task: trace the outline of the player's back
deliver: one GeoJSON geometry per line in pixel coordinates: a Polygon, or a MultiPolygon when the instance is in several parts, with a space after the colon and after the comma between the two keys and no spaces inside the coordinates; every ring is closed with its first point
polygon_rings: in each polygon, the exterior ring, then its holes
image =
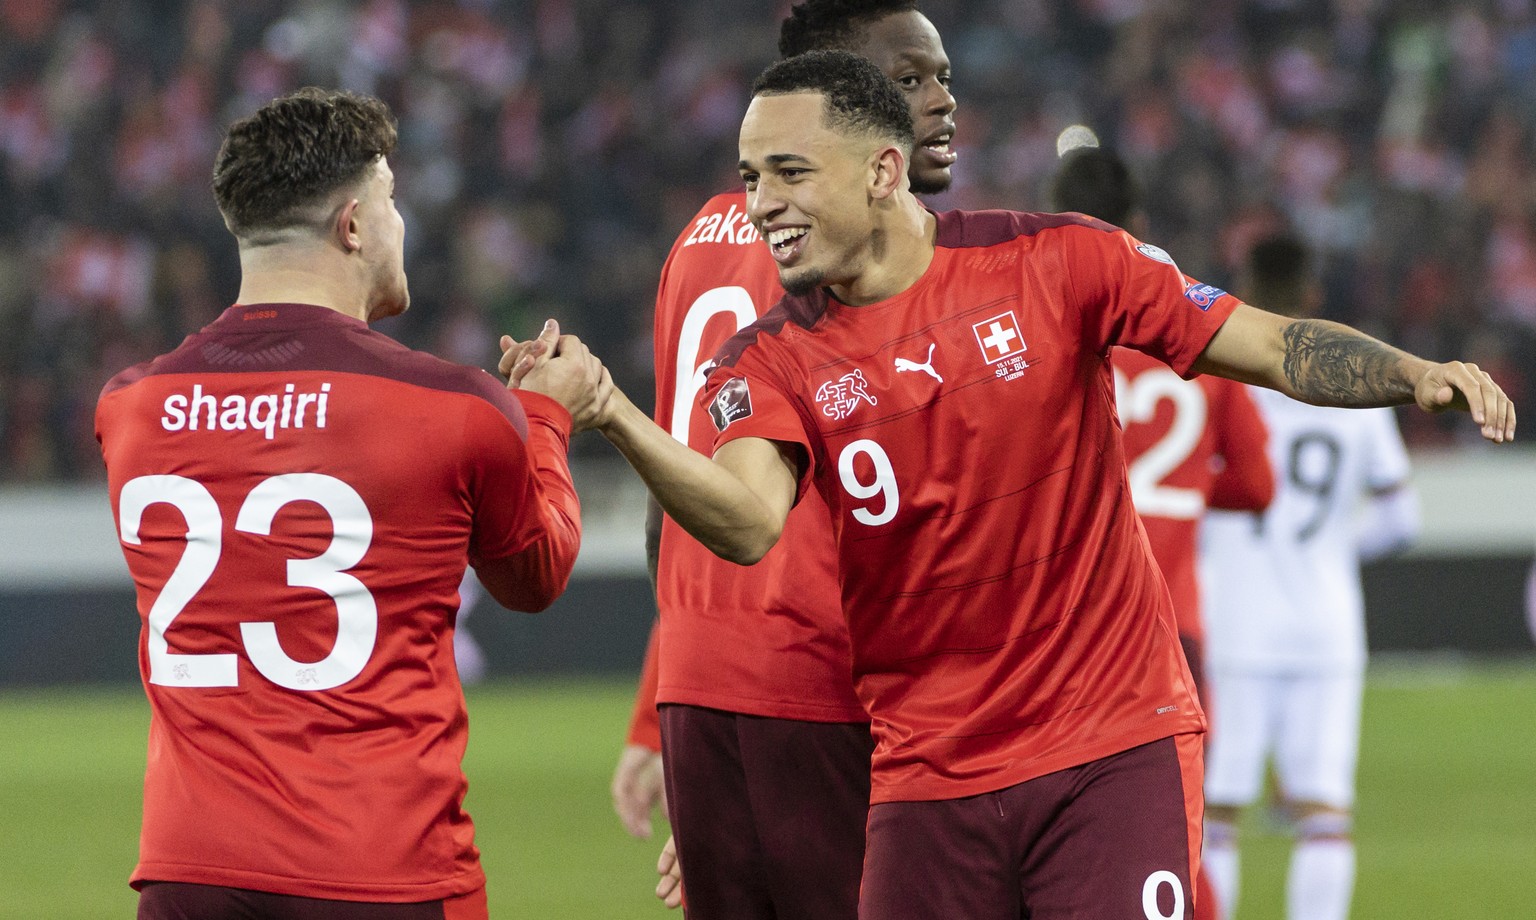
{"type": "Polygon", "coordinates": [[[233,308],[171,353],[122,373],[105,388],[96,414],[111,494],[144,622],[139,657],[152,712],[139,879],[178,880],[334,898],[426,900],[470,891],[484,883],[462,799],[466,718],[449,641],[465,561],[509,557],[534,538],[536,486],[524,454],[527,423],[518,401],[488,375],[408,350],[356,320],[314,305],[277,304],[233,308]]]}
{"type": "Polygon", "coordinates": [[[1181,634],[1199,638],[1202,632],[1196,558],[1200,522],[1214,496],[1228,507],[1262,511],[1274,495],[1274,482],[1266,452],[1267,432],[1244,385],[1206,374],[1187,381],[1162,362],[1138,350],[1118,347],[1111,351],[1116,383],[1116,403],[1123,434],[1128,477],[1134,503],[1160,570],[1169,586],[1181,634]],[[1218,482],[1226,495],[1218,497],[1218,482]]]}
{"type": "Polygon", "coordinates": [[[1391,409],[1354,410],[1311,406],[1266,389],[1251,388],[1270,430],[1270,457],[1276,473],[1276,497],[1263,516],[1212,513],[1201,537],[1207,580],[1208,653],[1213,664],[1276,668],[1357,665],[1365,658],[1365,638],[1357,546],[1359,506],[1371,493],[1401,486],[1409,475],[1407,456],[1391,409]]]}
{"type": "MultiPolygon", "coordinates": [[[[791,512],[778,545],[760,563],[746,568],[717,558],[667,517],[663,523],[658,573],[661,643],[657,699],[778,718],[818,721],[860,721],[866,717],[852,690],[847,632],[842,614],[830,515],[821,497],[811,489],[791,512]]],[[[775,263],[747,216],[745,192],[715,195],[680,234],[664,267],[658,293],[655,323],[656,423],[696,450],[712,454],[714,430],[706,414],[695,406],[708,361],[721,344],[772,307],[783,295],[775,263]]]]}

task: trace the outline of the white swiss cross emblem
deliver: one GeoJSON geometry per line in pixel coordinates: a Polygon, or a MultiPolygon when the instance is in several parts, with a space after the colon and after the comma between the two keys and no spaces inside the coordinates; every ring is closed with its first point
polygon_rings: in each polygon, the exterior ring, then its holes
{"type": "Polygon", "coordinates": [[[1010,311],[974,324],[973,329],[984,356],[989,365],[1027,350],[1014,313],[1010,311]]]}

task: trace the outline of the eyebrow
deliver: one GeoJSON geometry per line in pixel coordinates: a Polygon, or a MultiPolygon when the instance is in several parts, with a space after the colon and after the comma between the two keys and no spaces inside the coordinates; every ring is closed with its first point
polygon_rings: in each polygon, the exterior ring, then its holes
{"type": "MultiPolygon", "coordinates": [[[[793,154],[772,154],[764,158],[766,165],[777,166],[793,162],[810,164],[809,159],[801,155],[793,154]]],[[[747,160],[740,160],[738,164],[738,170],[749,170],[753,168],[747,160]]]]}

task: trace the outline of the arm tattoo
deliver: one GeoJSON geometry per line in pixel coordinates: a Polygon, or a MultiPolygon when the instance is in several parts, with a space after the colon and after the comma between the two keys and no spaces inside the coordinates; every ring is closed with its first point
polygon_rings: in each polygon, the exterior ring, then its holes
{"type": "Polygon", "coordinates": [[[1414,400],[1414,383],[1404,378],[1400,368],[1401,353],[1388,345],[1342,325],[1319,320],[1297,320],[1284,329],[1285,352],[1283,368],[1288,382],[1302,400],[1319,405],[1366,407],[1404,404],[1414,400]]]}

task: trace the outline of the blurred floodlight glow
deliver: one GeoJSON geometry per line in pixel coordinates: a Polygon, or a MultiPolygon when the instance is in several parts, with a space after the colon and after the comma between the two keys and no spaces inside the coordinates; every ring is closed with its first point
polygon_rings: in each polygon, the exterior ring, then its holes
{"type": "Polygon", "coordinates": [[[1099,147],[1100,143],[1096,133],[1089,127],[1079,124],[1075,124],[1063,129],[1058,136],[1056,145],[1058,157],[1064,156],[1072,150],[1084,147],[1099,147]]]}

